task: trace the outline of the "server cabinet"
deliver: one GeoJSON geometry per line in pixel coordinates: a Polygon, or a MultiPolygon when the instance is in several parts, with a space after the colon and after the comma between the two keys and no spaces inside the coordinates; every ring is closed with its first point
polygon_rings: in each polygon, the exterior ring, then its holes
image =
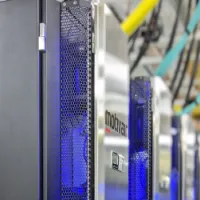
{"type": "Polygon", "coordinates": [[[18,199],[22,200],[63,199],[94,199],[94,86],[94,55],[92,50],[93,44],[93,28],[92,5],[90,1],[65,1],[61,2],[42,0],[15,0],[0,2],[0,26],[2,30],[0,36],[1,45],[0,50],[0,89],[0,124],[0,150],[1,154],[0,177],[0,199],[5,200],[18,199]]]}
{"type": "Polygon", "coordinates": [[[195,134],[195,150],[194,148],[195,153],[194,164],[195,167],[194,172],[194,200],[198,200],[200,197],[200,193],[199,188],[200,184],[199,180],[200,182],[200,170],[199,172],[200,168],[199,170],[200,163],[199,156],[199,135],[196,131],[195,134]]]}
{"type": "Polygon", "coordinates": [[[149,200],[153,198],[153,172],[152,165],[153,167],[152,158],[152,140],[153,142],[152,133],[153,128],[152,125],[152,104],[151,100],[152,96],[151,84],[149,79],[146,77],[138,77],[131,81],[130,86],[129,124],[129,199],[132,200],[147,199],[149,200]]]}
{"type": "Polygon", "coordinates": [[[186,153],[186,157],[185,174],[185,198],[189,199],[190,200],[195,199],[195,181],[195,176],[194,178],[195,172],[195,151],[194,149],[195,141],[191,142],[193,143],[188,144],[187,150],[186,153]]]}
{"type": "Polygon", "coordinates": [[[171,167],[171,171],[170,190],[170,196],[172,200],[179,200],[183,199],[182,194],[182,152],[182,148],[181,125],[181,118],[178,116],[173,116],[172,119],[172,132],[171,130],[172,136],[172,145],[171,154],[172,160],[171,167]]]}
{"type": "Polygon", "coordinates": [[[171,117],[172,113],[171,104],[171,94],[167,86],[161,78],[157,77],[153,77],[151,80],[153,89],[153,136],[152,134],[153,140],[153,187],[154,199],[170,198],[169,195],[169,177],[171,160],[170,149],[171,137],[170,133],[171,125],[171,117]]]}
{"type": "Polygon", "coordinates": [[[187,115],[183,115],[182,117],[181,115],[182,139],[182,199],[189,199],[193,200],[194,198],[194,183],[195,165],[195,140],[194,127],[192,126],[192,122],[191,117],[187,115]]]}
{"type": "Polygon", "coordinates": [[[0,189],[0,198],[5,200],[24,199],[34,200],[41,199],[42,195],[42,188],[40,187],[42,183],[42,179],[41,175],[43,170],[43,160],[40,153],[42,150],[42,136],[43,132],[41,111],[42,99],[40,95],[42,82],[41,81],[41,71],[40,58],[38,49],[39,17],[39,12],[40,6],[37,0],[27,0],[26,2],[22,0],[16,0],[12,1],[0,2],[0,27],[1,31],[0,38],[0,118],[0,189]]]}

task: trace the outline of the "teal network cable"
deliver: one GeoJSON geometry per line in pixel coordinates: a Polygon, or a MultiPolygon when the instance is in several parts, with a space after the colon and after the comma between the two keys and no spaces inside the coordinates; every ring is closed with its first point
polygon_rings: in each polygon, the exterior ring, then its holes
{"type": "Polygon", "coordinates": [[[196,106],[200,105],[200,93],[196,98],[196,100],[192,103],[187,106],[181,111],[176,114],[179,116],[181,116],[182,115],[191,113],[196,106]]]}
{"type": "Polygon", "coordinates": [[[199,1],[193,15],[188,24],[186,28],[185,32],[178,43],[169,51],[157,69],[155,73],[156,76],[160,76],[163,77],[166,73],[168,69],[169,69],[171,65],[184,48],[187,43],[187,41],[190,35],[194,30],[197,24],[200,19],[200,1],[199,1]]]}

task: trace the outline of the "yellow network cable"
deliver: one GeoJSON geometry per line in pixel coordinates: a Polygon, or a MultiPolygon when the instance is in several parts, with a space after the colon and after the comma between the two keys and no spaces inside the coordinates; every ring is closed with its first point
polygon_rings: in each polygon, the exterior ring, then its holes
{"type": "Polygon", "coordinates": [[[142,0],[142,1],[132,13],[122,22],[121,27],[124,32],[129,36],[133,34],[142,23],[147,15],[148,15],[151,10],[154,9],[157,4],[158,4],[159,0],[142,0]]]}

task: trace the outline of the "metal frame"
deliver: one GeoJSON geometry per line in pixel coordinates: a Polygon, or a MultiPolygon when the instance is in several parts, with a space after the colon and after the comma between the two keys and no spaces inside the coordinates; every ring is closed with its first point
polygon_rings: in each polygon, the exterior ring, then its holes
{"type": "MultiPolygon", "coordinates": [[[[171,103],[171,94],[163,80],[159,77],[156,77],[152,78],[152,83],[154,95],[153,96],[153,143],[153,163],[154,163],[153,167],[154,185],[153,191],[155,199],[156,198],[158,198],[157,195],[161,195],[160,192],[160,186],[161,182],[160,171],[161,155],[162,146],[165,148],[169,149],[169,152],[171,152],[171,118],[172,114],[171,103]],[[162,137],[167,137],[169,140],[169,144],[161,144],[160,139],[162,137]]],[[[169,170],[171,170],[171,154],[169,154],[169,166],[170,166],[169,170]]],[[[170,195],[169,191],[164,191],[167,192],[163,194],[170,196],[168,195],[170,195]]]]}
{"type": "Polygon", "coordinates": [[[44,0],[44,8],[46,11],[43,16],[44,21],[42,21],[46,23],[46,52],[42,53],[43,63],[43,114],[44,112],[43,119],[43,164],[44,168],[43,175],[43,200],[51,200],[60,199],[60,119],[60,56],[60,3],[53,1],[44,0]]]}
{"type": "Polygon", "coordinates": [[[181,116],[181,129],[182,133],[181,134],[182,152],[181,151],[182,157],[182,163],[181,161],[182,167],[182,177],[181,181],[183,181],[179,184],[181,184],[182,199],[180,200],[184,200],[186,197],[186,178],[186,171],[187,159],[188,143],[188,138],[187,138],[191,130],[190,131],[189,125],[191,122],[190,116],[188,115],[185,115],[181,116]]]}
{"type": "Polygon", "coordinates": [[[104,200],[105,198],[105,172],[104,165],[105,167],[104,154],[104,147],[105,127],[105,123],[104,125],[105,119],[105,75],[105,53],[106,43],[105,26],[106,24],[104,12],[104,4],[96,4],[95,7],[95,37],[96,45],[95,54],[96,52],[95,59],[95,112],[96,110],[95,117],[95,156],[95,183],[96,187],[95,194],[95,199],[98,200],[104,200]]]}

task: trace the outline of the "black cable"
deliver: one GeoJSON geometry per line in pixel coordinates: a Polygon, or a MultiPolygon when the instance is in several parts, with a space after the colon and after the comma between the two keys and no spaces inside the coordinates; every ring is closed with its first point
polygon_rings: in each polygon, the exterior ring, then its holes
{"type": "Polygon", "coordinates": [[[145,54],[150,44],[150,41],[145,42],[142,46],[141,45],[140,51],[137,57],[132,66],[130,70],[130,74],[133,74],[131,73],[135,70],[139,63],[141,59],[145,54]]]}
{"type": "Polygon", "coordinates": [[[140,30],[140,28],[138,28],[134,33],[133,35],[128,38],[128,42],[132,44],[131,45],[128,51],[128,52],[129,57],[132,52],[133,52],[136,40],[139,34],[140,30]]]}
{"type": "Polygon", "coordinates": [[[175,84],[178,74],[178,73],[180,69],[183,58],[185,48],[184,50],[182,50],[180,55],[179,58],[176,69],[175,70],[171,83],[169,89],[170,87],[170,91],[173,91],[175,84]]]}
{"type": "Polygon", "coordinates": [[[113,5],[109,4],[107,4],[107,5],[112,12],[115,17],[120,24],[123,22],[123,19],[119,14],[113,5]]]}
{"type": "Polygon", "coordinates": [[[154,31],[153,29],[157,26],[158,22],[158,20],[160,13],[162,5],[162,0],[160,0],[158,7],[155,9],[154,10],[151,17],[150,21],[148,25],[148,29],[144,39],[144,42],[140,48],[140,51],[136,59],[130,68],[130,75],[131,75],[138,65],[142,58],[145,54],[148,49],[149,46],[152,38],[153,36],[154,31]]]}
{"type": "Polygon", "coordinates": [[[195,78],[198,68],[199,61],[200,51],[200,40],[197,45],[197,49],[196,53],[195,62],[194,61],[192,72],[190,81],[187,92],[185,100],[184,108],[186,106],[188,101],[189,101],[190,97],[191,90],[194,82],[195,78]]]}
{"type": "MultiPolygon", "coordinates": [[[[129,56],[130,54],[133,50],[136,39],[138,35],[139,29],[139,28],[135,31],[137,32],[135,32],[128,38],[128,42],[131,42],[132,44],[128,51],[129,56]]],[[[120,25],[123,21],[122,17],[121,17],[114,6],[110,4],[107,4],[107,5],[117,20],[120,25]]]]}
{"type": "MultiPolygon", "coordinates": [[[[181,54],[180,54],[178,62],[176,67],[175,72],[172,79],[170,86],[170,90],[173,91],[174,87],[178,74],[178,73],[180,69],[183,58],[185,47],[181,52],[181,54]]],[[[186,28],[189,21],[191,13],[192,1],[193,0],[188,0],[188,10],[185,23],[185,26],[186,28]]]]}
{"type": "Polygon", "coordinates": [[[191,42],[189,48],[185,64],[182,72],[181,77],[178,84],[174,94],[173,97],[172,102],[173,104],[176,98],[177,98],[182,85],[183,81],[185,77],[186,72],[189,65],[189,61],[190,61],[191,54],[195,40],[195,34],[197,30],[197,28],[195,28],[193,37],[191,42]]]}
{"type": "Polygon", "coordinates": [[[171,48],[174,42],[175,35],[178,27],[179,15],[181,10],[182,4],[182,0],[178,0],[178,3],[176,12],[176,16],[175,23],[174,23],[170,38],[168,45],[166,49],[165,54],[166,55],[167,53],[171,48]]]}
{"type": "Polygon", "coordinates": [[[153,77],[154,75],[152,71],[151,71],[147,65],[145,65],[143,66],[146,71],[150,77],[153,77]]]}

